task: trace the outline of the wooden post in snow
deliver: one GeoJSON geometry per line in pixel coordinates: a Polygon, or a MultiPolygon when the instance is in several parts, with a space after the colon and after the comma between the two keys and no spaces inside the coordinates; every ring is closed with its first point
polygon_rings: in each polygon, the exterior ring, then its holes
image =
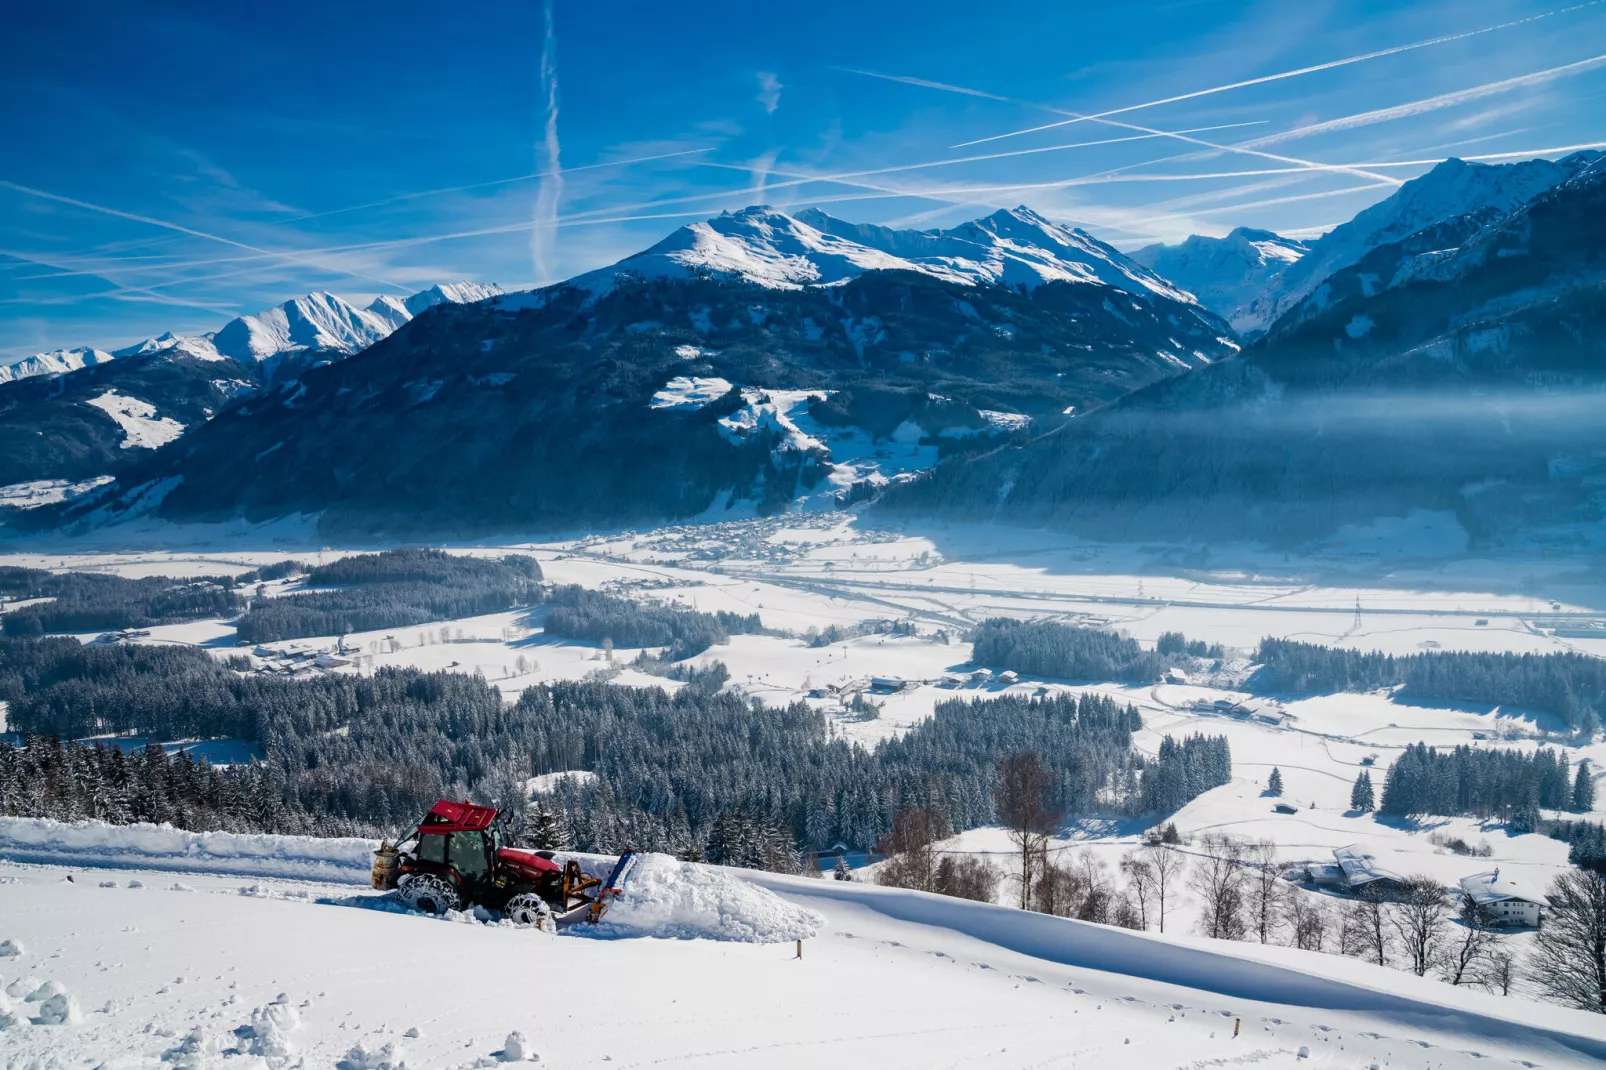
{"type": "Polygon", "coordinates": [[[802,956],[802,940],[798,939],[796,942],[796,950],[795,959],[801,960],[802,956]]]}

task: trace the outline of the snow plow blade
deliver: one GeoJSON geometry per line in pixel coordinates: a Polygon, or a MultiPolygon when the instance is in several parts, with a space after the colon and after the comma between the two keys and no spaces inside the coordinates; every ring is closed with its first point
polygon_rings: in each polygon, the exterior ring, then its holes
{"type": "Polygon", "coordinates": [[[627,851],[621,855],[607,879],[597,890],[594,898],[554,917],[557,929],[562,930],[579,923],[595,924],[602,918],[613,899],[621,895],[638,858],[636,851],[627,851]]]}

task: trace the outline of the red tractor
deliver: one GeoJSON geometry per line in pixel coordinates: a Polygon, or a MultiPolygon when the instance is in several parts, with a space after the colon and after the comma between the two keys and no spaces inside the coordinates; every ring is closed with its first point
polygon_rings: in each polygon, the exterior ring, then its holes
{"type": "Polygon", "coordinates": [[[506,835],[498,811],[491,807],[440,800],[413,830],[398,838],[395,846],[382,842],[373,866],[372,883],[376,889],[396,889],[401,902],[426,913],[439,914],[476,904],[500,912],[516,925],[546,928],[549,920],[559,929],[578,921],[596,922],[620,891],[635,861],[634,851],[623,854],[606,881],[584,875],[577,860],[556,863],[551,852],[503,846],[506,835]]]}

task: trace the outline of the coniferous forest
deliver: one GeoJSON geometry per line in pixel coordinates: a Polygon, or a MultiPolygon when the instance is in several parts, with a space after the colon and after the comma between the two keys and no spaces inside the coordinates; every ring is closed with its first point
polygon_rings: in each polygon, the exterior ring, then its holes
{"type": "Polygon", "coordinates": [[[1113,680],[1142,683],[1159,680],[1167,662],[1158,651],[1144,651],[1135,640],[1112,632],[1045,621],[1022,621],[1005,618],[989,618],[972,630],[973,660],[978,664],[1066,680],[1113,680]]]}
{"type": "Polygon", "coordinates": [[[1528,654],[1435,651],[1403,656],[1358,651],[1270,638],[1262,640],[1255,657],[1261,666],[1249,686],[1263,692],[1326,693],[1396,688],[1400,700],[1422,702],[1462,702],[1514,706],[1553,714],[1582,735],[1593,735],[1600,728],[1601,703],[1606,693],[1606,660],[1576,653],[1528,654]]]}
{"type": "Polygon", "coordinates": [[[347,557],[307,571],[308,593],[258,599],[236,623],[239,639],[255,643],[392,628],[497,612],[539,603],[542,597],[542,572],[534,557],[509,555],[496,559],[449,554],[432,549],[405,549],[347,557]]]}
{"type": "Polygon", "coordinates": [[[1540,809],[1573,810],[1576,786],[1567,753],[1544,747],[1531,754],[1509,749],[1479,749],[1464,745],[1442,750],[1419,743],[1407,747],[1389,767],[1378,812],[1390,815],[1469,815],[1527,824],[1530,832],[1538,819],[1533,814],[1540,809]]]}
{"type": "Polygon", "coordinates": [[[201,651],[157,646],[82,647],[68,639],[0,640],[0,692],[10,703],[10,728],[26,735],[22,746],[0,746],[0,813],[67,819],[168,820],[185,827],[328,834],[393,832],[441,797],[472,797],[509,809],[515,826],[525,818],[530,776],[583,769],[595,779],[563,782],[550,804],[561,816],[573,846],[601,850],[632,846],[712,857],[736,842],[795,857],[800,848],[869,847],[888,832],[894,812],[910,805],[938,807],[956,830],[991,823],[998,759],[1026,750],[1040,754],[1055,778],[1051,801],[1057,813],[1140,812],[1154,806],[1173,808],[1231,776],[1226,741],[1199,737],[1164,744],[1158,758],[1145,760],[1130,744],[1138,712],[1099,695],[947,701],[924,724],[871,750],[828,737],[824,716],[802,704],[768,708],[718,688],[720,674],[704,674],[676,693],[584,681],[535,686],[507,706],[495,688],[470,675],[386,669],[369,678],[336,674],[296,681],[238,673],[201,651]],[[232,736],[256,741],[262,760],[222,771],[150,748],[130,756],[104,743],[59,743],[119,731],[169,738],[232,736]]]}
{"type": "Polygon", "coordinates": [[[759,614],[741,615],[722,611],[714,614],[668,606],[644,604],[571,585],[554,588],[547,596],[549,607],[542,627],[546,633],[566,638],[598,642],[609,640],[621,647],[668,647],[670,660],[682,660],[726,641],[730,634],[755,634],[763,630],[759,614]]]}
{"type": "Polygon", "coordinates": [[[0,597],[19,600],[48,599],[31,605],[22,605],[3,614],[5,636],[31,636],[140,628],[234,614],[244,604],[236,592],[237,580],[219,576],[180,579],[160,576],[132,579],[100,573],[54,573],[41,570],[0,566],[0,597]]]}

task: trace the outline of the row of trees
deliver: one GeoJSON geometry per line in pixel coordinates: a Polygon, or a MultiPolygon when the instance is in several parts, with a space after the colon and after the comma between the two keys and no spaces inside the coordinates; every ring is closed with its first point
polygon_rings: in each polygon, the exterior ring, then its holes
{"type": "MultiPolygon", "coordinates": [[[[1198,905],[1198,932],[1213,938],[1287,944],[1305,950],[1341,954],[1506,995],[1522,980],[1562,1005],[1606,1014],[1606,875],[1573,870],[1552,882],[1545,922],[1525,963],[1503,941],[1495,916],[1464,893],[1452,900],[1435,878],[1418,874],[1390,895],[1367,894],[1345,901],[1303,891],[1287,880],[1274,844],[1211,833],[1198,838],[1191,862],[1172,834],[1122,856],[1115,875],[1091,848],[1050,852],[1045,810],[1034,803],[1035,755],[1016,755],[1000,765],[998,804],[1018,851],[1013,881],[1022,909],[1131,928],[1165,931],[1166,921],[1185,894],[1198,905]]],[[[1003,875],[988,860],[941,851],[939,841],[948,833],[939,813],[913,808],[899,813],[881,847],[890,856],[876,868],[877,883],[995,902],[1003,875]]]]}
{"type": "Polygon", "coordinates": [[[130,578],[98,573],[56,573],[10,566],[0,568],[0,597],[19,600],[49,599],[40,603],[13,608],[2,617],[5,636],[22,637],[47,634],[142,628],[211,617],[231,616],[243,604],[232,579],[220,576],[177,578],[161,576],[130,578]]]}
{"type": "Polygon", "coordinates": [[[1537,824],[1539,808],[1588,812],[1594,804],[1594,789],[1587,760],[1581,762],[1574,776],[1567,753],[1543,747],[1531,754],[1507,749],[1482,749],[1461,745],[1445,752],[1421,743],[1408,746],[1387,770],[1379,812],[1395,816],[1468,814],[1478,817],[1524,822],[1530,830],[1537,824]]]}
{"type": "Polygon", "coordinates": [[[1144,651],[1135,640],[1112,632],[1045,621],[1023,621],[1006,618],[990,618],[977,625],[971,633],[974,663],[1059,679],[1082,680],[1114,680],[1143,683],[1159,680],[1167,662],[1158,651],[1144,651]]]}
{"type": "Polygon", "coordinates": [[[1255,656],[1260,665],[1249,686],[1262,691],[1329,693],[1399,687],[1399,698],[1429,702],[1465,702],[1518,707],[1552,713],[1582,736],[1590,739],[1600,728],[1600,704],[1606,692],[1606,659],[1571,652],[1543,654],[1483,653],[1436,651],[1399,656],[1269,638],[1262,641],[1255,656]]]}
{"type": "Polygon", "coordinates": [[[307,572],[307,585],[334,589],[255,600],[235,625],[238,636],[249,643],[393,628],[502,611],[537,604],[543,598],[542,573],[534,557],[510,554],[498,559],[448,554],[432,549],[401,549],[376,554],[351,556],[307,572]]]}
{"type": "Polygon", "coordinates": [[[1606,827],[1599,823],[1584,821],[1558,821],[1550,824],[1548,833],[1551,838],[1569,843],[1569,863],[1580,868],[1591,870],[1606,875],[1606,827]]]}
{"type": "Polygon", "coordinates": [[[550,606],[543,623],[544,632],[560,637],[599,642],[609,641],[620,647],[668,647],[668,660],[679,661],[727,641],[730,634],[751,634],[763,631],[759,614],[743,615],[722,611],[713,614],[669,606],[641,603],[572,585],[553,589],[547,600],[550,606]]]}

